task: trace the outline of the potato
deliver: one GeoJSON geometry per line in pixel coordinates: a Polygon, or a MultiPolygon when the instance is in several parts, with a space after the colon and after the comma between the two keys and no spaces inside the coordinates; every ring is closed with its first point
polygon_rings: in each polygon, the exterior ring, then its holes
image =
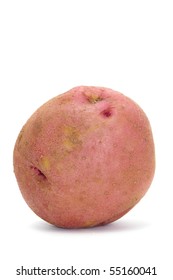
{"type": "Polygon", "coordinates": [[[142,109],[133,101],[119,92],[107,88],[90,86],[80,86],[73,89],[52,99],[40,107],[29,119],[23,127],[17,139],[14,150],[14,170],[22,195],[29,206],[39,217],[56,226],[66,228],[81,228],[107,224],[120,218],[137,204],[147,191],[153,179],[155,167],[155,155],[153,137],[149,121],[142,109]]]}

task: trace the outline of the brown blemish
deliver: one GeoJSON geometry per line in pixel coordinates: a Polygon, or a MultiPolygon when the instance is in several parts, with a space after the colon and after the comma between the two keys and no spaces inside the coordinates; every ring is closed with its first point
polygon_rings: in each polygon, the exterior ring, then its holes
{"type": "Polygon", "coordinates": [[[128,193],[127,191],[123,191],[122,193],[125,197],[128,193]]]}
{"type": "Polygon", "coordinates": [[[75,181],[76,184],[79,184],[80,182],[79,178],[78,180],[77,178],[75,181]]]}
{"type": "Polygon", "coordinates": [[[136,205],[139,200],[141,199],[136,196],[132,198],[130,204],[131,208],[136,205]]]}
{"type": "Polygon", "coordinates": [[[35,121],[33,125],[32,130],[33,135],[37,136],[39,133],[40,135],[43,125],[42,121],[43,120],[39,119],[35,121]]]}
{"type": "Polygon", "coordinates": [[[116,144],[115,142],[113,145],[114,148],[117,148],[118,146],[117,142],[116,144]]]}
{"type": "Polygon", "coordinates": [[[19,134],[18,139],[18,146],[23,136],[23,129],[22,129],[19,134]]]}
{"type": "Polygon", "coordinates": [[[109,196],[110,194],[110,192],[109,191],[105,191],[104,194],[105,196],[109,196]]]}
{"type": "Polygon", "coordinates": [[[120,183],[114,182],[112,184],[113,187],[117,187],[119,184],[120,183]]]}
{"type": "Polygon", "coordinates": [[[16,146],[19,151],[21,149],[25,146],[23,145],[27,145],[27,144],[25,140],[24,133],[24,127],[23,127],[18,136],[16,144],[18,146],[16,146]]]}

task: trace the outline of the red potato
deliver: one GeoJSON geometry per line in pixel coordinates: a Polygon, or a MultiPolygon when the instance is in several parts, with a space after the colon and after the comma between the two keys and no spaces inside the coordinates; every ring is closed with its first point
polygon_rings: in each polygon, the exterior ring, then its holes
{"type": "Polygon", "coordinates": [[[132,100],[120,93],[107,88],[98,87],[80,86],[73,89],[52,99],[39,108],[30,118],[23,127],[17,139],[14,150],[14,171],[22,194],[29,207],[40,217],[50,223],[62,228],[80,228],[106,224],[119,219],[137,204],[147,191],[153,179],[155,167],[155,156],[153,139],[150,124],[145,114],[139,106],[132,100]]]}

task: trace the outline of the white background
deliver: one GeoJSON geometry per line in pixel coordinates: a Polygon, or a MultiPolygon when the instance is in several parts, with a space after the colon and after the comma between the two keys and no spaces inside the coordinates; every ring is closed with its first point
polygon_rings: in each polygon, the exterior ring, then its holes
{"type": "Polygon", "coordinates": [[[172,200],[173,190],[173,144],[173,105],[172,101],[173,87],[173,14],[172,1],[134,0],[129,1],[93,0],[84,1],[80,0],[39,0],[17,1],[1,0],[0,5],[0,179],[1,183],[0,192],[0,253],[1,257],[0,274],[0,279],[125,279],[171,279],[172,275],[173,226],[173,205],[172,200]],[[132,98],[142,107],[149,117],[152,127],[155,141],[157,166],[154,180],[146,195],[138,205],[125,216],[118,221],[107,226],[92,229],[70,230],[59,229],[48,224],[35,215],[27,206],[20,193],[14,176],[12,158],[15,141],[22,126],[33,112],[47,100],[78,85],[91,85],[108,87],[122,92],[132,98]],[[30,268],[39,266],[43,268],[67,268],[73,265],[77,268],[95,268],[106,269],[107,273],[97,276],[70,277],[16,276],[16,271],[21,265],[30,268]],[[156,267],[158,276],[109,276],[109,270],[110,266],[133,266],[156,267]]]}

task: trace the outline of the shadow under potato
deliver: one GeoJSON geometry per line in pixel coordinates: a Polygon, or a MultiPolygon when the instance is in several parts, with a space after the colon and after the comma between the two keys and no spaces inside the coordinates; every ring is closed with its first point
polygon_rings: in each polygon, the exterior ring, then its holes
{"type": "Polygon", "coordinates": [[[42,220],[39,221],[34,223],[30,225],[30,228],[37,231],[55,233],[61,233],[65,234],[72,233],[89,233],[93,232],[97,233],[110,232],[120,232],[141,230],[151,226],[150,224],[144,221],[135,221],[119,220],[115,222],[104,225],[97,226],[88,228],[70,229],[66,229],[57,227],[44,221],[40,221],[42,220]]]}

